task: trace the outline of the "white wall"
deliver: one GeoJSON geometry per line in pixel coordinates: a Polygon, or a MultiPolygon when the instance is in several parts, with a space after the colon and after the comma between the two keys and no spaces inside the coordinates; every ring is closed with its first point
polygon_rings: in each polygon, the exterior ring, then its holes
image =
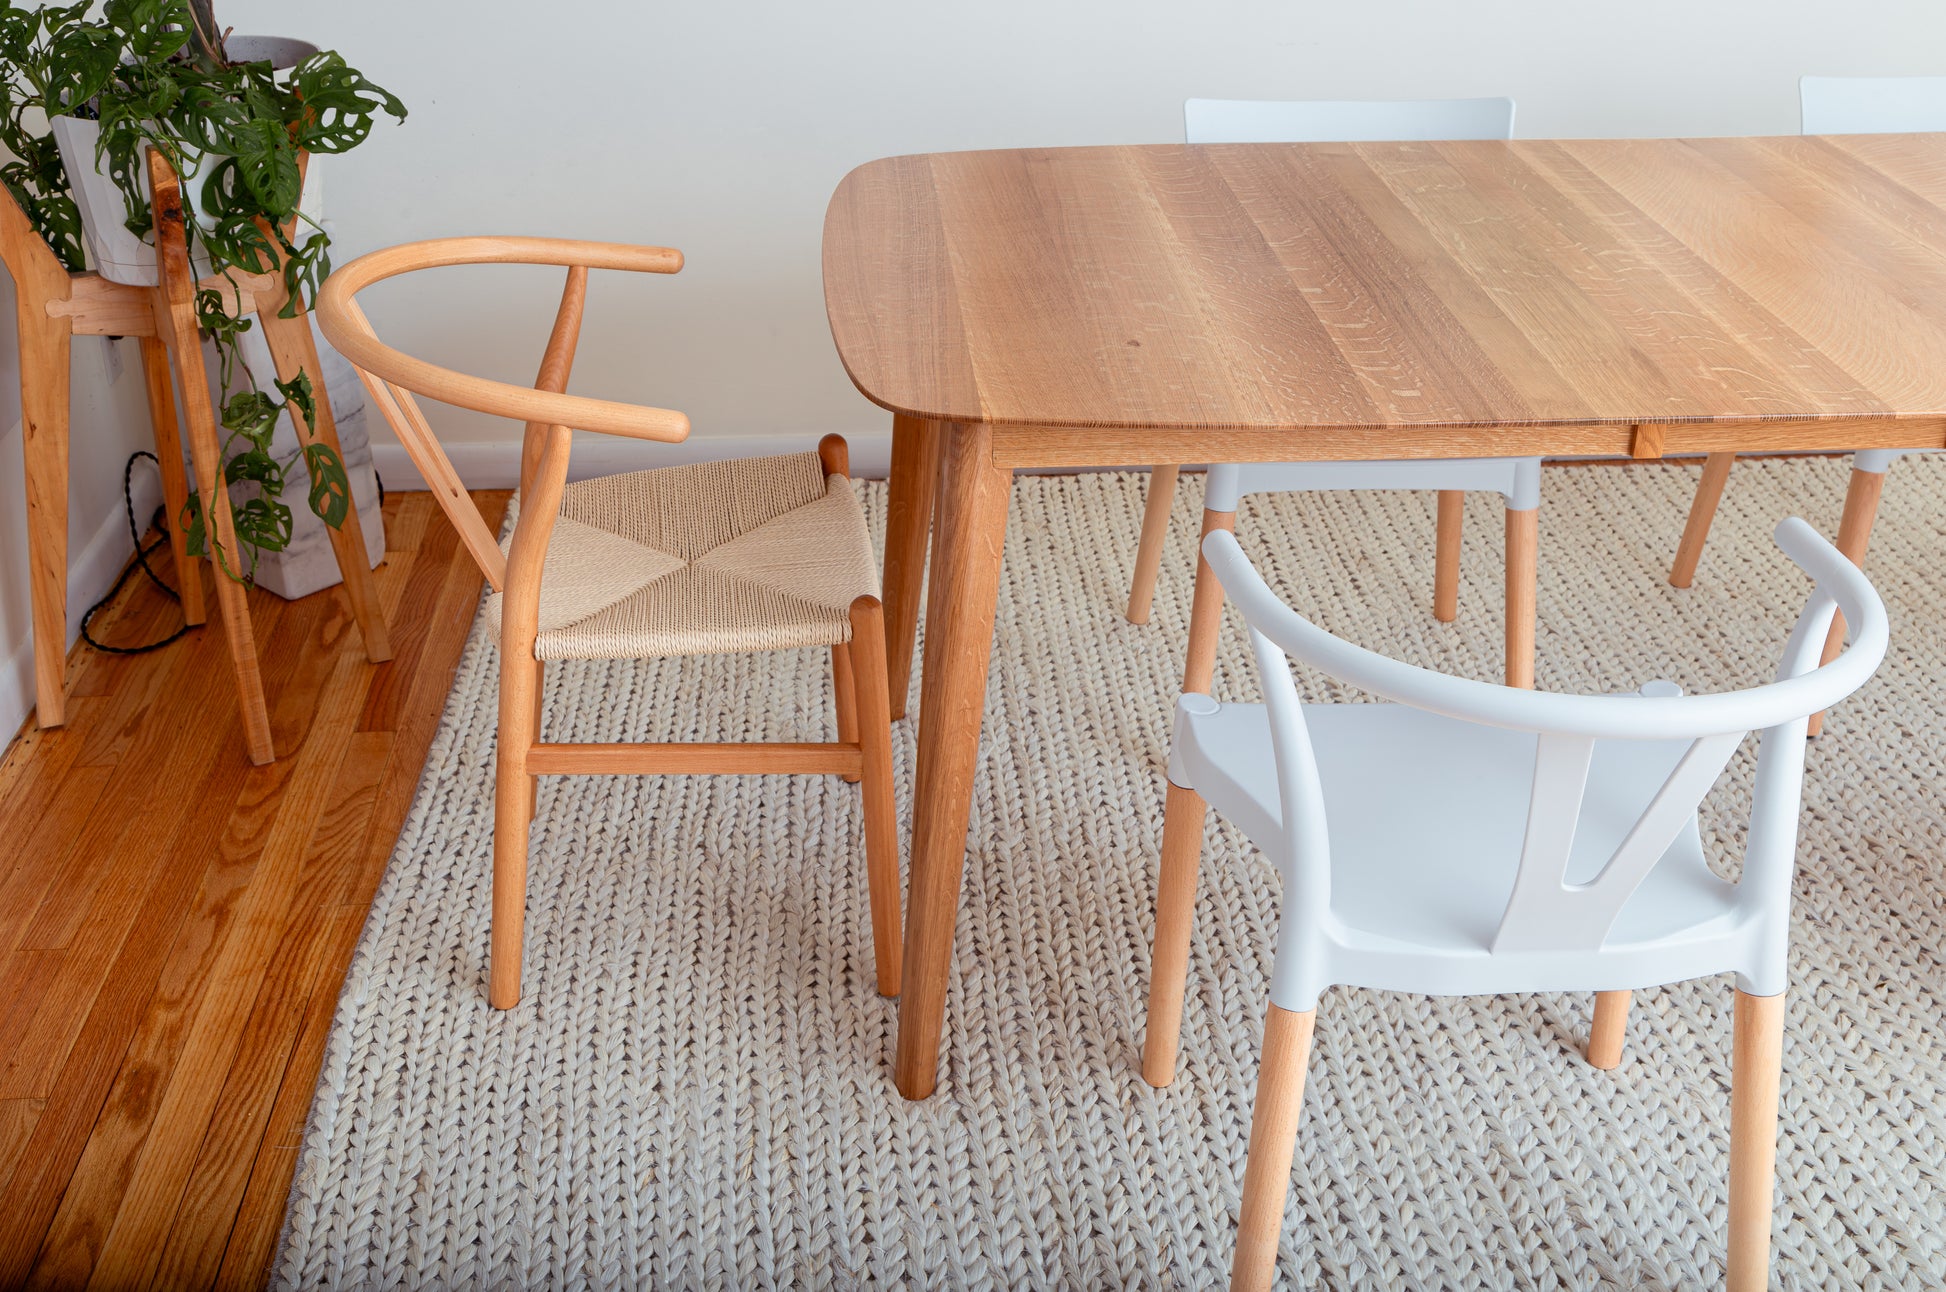
{"type": "MultiPolygon", "coordinates": [[[[1798,75],[1946,72],[1946,7],[1933,0],[1649,0],[1622,5],[1536,0],[1345,0],[1331,5],[1245,0],[968,0],[745,0],[741,3],[471,0],[466,5],[388,0],[219,0],[219,14],[242,30],[297,34],[338,50],[409,103],[403,127],[382,126],[356,154],[331,159],[326,194],[343,258],[399,240],[472,232],[516,232],[667,243],[686,252],[688,267],[674,281],[598,276],[574,389],[681,408],[692,416],[695,448],[714,455],[761,443],[767,434],[882,434],[888,418],[854,392],[833,355],[820,297],[819,236],[827,197],[847,169],[875,157],[914,151],[1179,139],[1183,97],[1421,97],[1511,94],[1517,98],[1523,137],[1795,132],[1798,75]]],[[[530,380],[559,291],[554,270],[462,270],[373,290],[368,311],[386,340],[441,363],[530,380]]],[[[515,431],[484,416],[428,406],[442,433],[468,440],[506,438],[515,431]]],[[[604,441],[607,463],[658,450],[604,441]]],[[[457,453],[464,470],[485,471],[491,453],[457,453]]],[[[859,444],[855,456],[879,459],[883,446],[859,444]]]]}

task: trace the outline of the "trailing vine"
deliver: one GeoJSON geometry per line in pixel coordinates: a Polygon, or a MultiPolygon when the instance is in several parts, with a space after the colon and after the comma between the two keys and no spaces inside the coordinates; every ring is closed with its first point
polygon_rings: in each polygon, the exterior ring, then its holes
{"type": "MultiPolygon", "coordinates": [[[[145,152],[154,148],[185,180],[202,175],[201,218],[184,220],[186,237],[220,276],[281,272],[288,297],[280,315],[291,318],[330,273],[329,237],[300,212],[303,154],[344,153],[364,141],[381,111],[403,121],[403,103],[327,50],[280,71],[268,61],[231,62],[206,0],[107,0],[94,18],[88,2],[28,8],[0,0],[0,142],[14,157],[0,167],[0,179],[64,265],[74,272],[86,267],[81,217],[46,117],[63,114],[94,118],[101,128],[95,161],[123,194],[129,231],[152,238],[153,218],[145,182],[145,152]]],[[[197,322],[218,349],[225,484],[257,486],[232,512],[243,561],[218,551],[219,564],[235,578],[250,578],[261,551],[283,551],[292,536],[292,513],[281,500],[291,459],[280,461],[270,448],[283,402],[311,425],[316,391],[309,373],[273,383],[278,399],[256,387],[238,343],[253,323],[225,312],[223,292],[204,287],[196,298],[197,322]]],[[[339,455],[315,442],[301,452],[311,483],[308,505],[331,528],[342,528],[350,509],[349,479],[339,455]]],[[[207,540],[195,497],[179,521],[198,554],[207,540]]]]}

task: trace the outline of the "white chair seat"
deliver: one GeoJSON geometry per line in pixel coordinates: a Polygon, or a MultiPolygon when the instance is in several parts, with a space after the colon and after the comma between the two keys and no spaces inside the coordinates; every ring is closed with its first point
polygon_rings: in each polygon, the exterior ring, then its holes
{"type": "MultiPolygon", "coordinates": [[[[1329,826],[1331,912],[1346,950],[1474,960],[1484,969],[1518,872],[1533,782],[1536,735],[1468,723],[1396,703],[1303,705],[1317,763],[1329,826]]],[[[1255,842],[1273,841],[1282,833],[1267,709],[1258,704],[1223,704],[1182,727],[1173,779],[1180,777],[1255,842]]],[[[1710,872],[1694,819],[1620,910],[1604,948],[1615,955],[1676,940],[1716,946],[1737,927],[1736,889],[1710,872]]],[[[1689,747],[1690,741],[1602,741],[1596,749],[1567,873],[1569,883],[1589,882],[1613,853],[1689,747]]],[[[1470,973],[1455,977],[1453,990],[1473,990],[1470,973]]]]}

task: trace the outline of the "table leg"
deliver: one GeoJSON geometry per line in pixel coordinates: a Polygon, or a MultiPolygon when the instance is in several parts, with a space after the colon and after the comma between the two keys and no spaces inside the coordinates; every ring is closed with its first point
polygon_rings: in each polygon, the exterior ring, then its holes
{"type": "Polygon", "coordinates": [[[1538,538],[1538,509],[1516,510],[1509,508],[1506,513],[1506,567],[1505,680],[1507,686],[1531,689],[1535,686],[1535,634],[1538,538]]]}
{"type": "MultiPolygon", "coordinates": [[[[1874,471],[1853,466],[1835,547],[1855,564],[1862,567],[1885,480],[1884,470],[1874,471]]],[[[1842,651],[1846,629],[1843,614],[1834,614],[1820,662],[1828,663],[1842,651]]],[[[1825,715],[1822,711],[1811,716],[1808,733],[1812,737],[1820,735],[1825,715]]]]}
{"type": "Polygon", "coordinates": [[[896,721],[905,716],[924,573],[937,484],[941,435],[935,423],[895,414],[893,428],[883,585],[891,718],[896,721]]]}
{"type": "Polygon", "coordinates": [[[67,578],[69,418],[71,335],[65,320],[33,315],[33,296],[26,285],[17,285],[20,304],[18,319],[23,447],[29,554],[31,616],[33,628],[37,724],[44,729],[64,724],[67,578]]]}
{"type": "Polygon", "coordinates": [[[922,686],[902,995],[894,1077],[901,1094],[910,1099],[925,1098],[934,1089],[983,710],[1012,472],[993,465],[990,427],[952,424],[937,428],[941,454],[937,537],[928,602],[928,634],[922,686]]]}

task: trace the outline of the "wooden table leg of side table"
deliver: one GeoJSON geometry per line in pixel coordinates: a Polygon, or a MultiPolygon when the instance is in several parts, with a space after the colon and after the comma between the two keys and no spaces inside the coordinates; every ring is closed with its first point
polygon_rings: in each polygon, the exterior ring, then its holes
{"type": "Polygon", "coordinates": [[[928,627],[922,685],[902,994],[894,1077],[901,1094],[910,1099],[925,1098],[934,1088],[982,720],[1012,472],[993,465],[990,427],[954,424],[940,428],[942,453],[935,548],[927,610],[928,627]]]}
{"type": "Polygon", "coordinates": [[[905,716],[938,473],[941,436],[937,425],[920,419],[894,415],[882,597],[885,609],[888,679],[892,720],[905,716]]]}

